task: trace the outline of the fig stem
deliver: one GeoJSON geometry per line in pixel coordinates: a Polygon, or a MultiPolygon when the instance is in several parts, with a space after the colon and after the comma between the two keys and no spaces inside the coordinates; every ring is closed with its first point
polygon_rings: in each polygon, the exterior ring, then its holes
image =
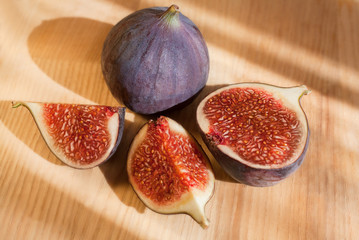
{"type": "Polygon", "coordinates": [[[177,27],[180,25],[179,14],[179,8],[177,5],[173,4],[160,16],[160,19],[164,21],[168,26],[177,27]]]}
{"type": "Polygon", "coordinates": [[[303,95],[307,95],[311,93],[311,89],[310,91],[306,86],[307,85],[302,85],[302,86],[304,90],[302,94],[303,95]]]}
{"type": "Polygon", "coordinates": [[[24,104],[20,102],[12,102],[12,108],[17,108],[22,105],[24,104]]]}
{"type": "Polygon", "coordinates": [[[307,95],[311,93],[311,90],[308,89],[306,85],[300,85],[302,86],[298,86],[299,91],[300,93],[300,97],[299,95],[300,99],[303,95],[307,95]]]}

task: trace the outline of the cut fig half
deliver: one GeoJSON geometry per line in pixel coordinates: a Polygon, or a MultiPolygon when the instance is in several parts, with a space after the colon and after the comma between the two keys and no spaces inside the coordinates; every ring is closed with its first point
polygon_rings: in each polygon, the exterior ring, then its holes
{"type": "Polygon", "coordinates": [[[211,165],[207,157],[197,142],[180,124],[169,118],[161,116],[155,121],[151,120],[143,126],[135,137],[130,147],[127,160],[127,168],[129,180],[135,191],[144,204],[156,212],[169,214],[172,213],[186,213],[190,215],[204,228],[208,227],[209,221],[205,216],[204,209],[206,204],[212,196],[214,188],[214,177],[211,165]]]}
{"type": "Polygon", "coordinates": [[[124,127],[125,108],[121,107],[113,107],[97,105],[80,105],[52,103],[20,102],[13,104],[13,108],[24,106],[29,109],[47,145],[57,158],[67,165],[76,168],[83,169],[95,167],[109,159],[115,152],[121,140],[124,127]]]}
{"type": "Polygon", "coordinates": [[[207,146],[215,158],[228,174],[236,180],[242,183],[254,186],[270,186],[275,184],[287,177],[301,165],[308,147],[309,139],[309,130],[307,118],[300,104],[300,98],[310,92],[304,85],[295,87],[284,88],[260,83],[241,83],[228,86],[214,91],[201,101],[197,109],[196,117],[201,134],[207,146]]]}

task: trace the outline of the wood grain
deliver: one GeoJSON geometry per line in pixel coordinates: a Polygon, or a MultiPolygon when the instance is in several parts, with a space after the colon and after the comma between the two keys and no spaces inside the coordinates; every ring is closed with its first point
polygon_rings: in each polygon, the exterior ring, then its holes
{"type": "Polygon", "coordinates": [[[155,213],[144,206],[129,185],[125,168],[127,150],[134,135],[148,118],[127,111],[125,130],[121,146],[109,162],[97,168],[81,171],[64,166],[48,149],[26,109],[11,109],[11,100],[21,100],[119,105],[111,95],[102,77],[100,63],[102,44],[108,32],[115,23],[133,11],[150,6],[169,6],[173,2],[153,0],[142,1],[82,0],[44,1],[4,1],[0,2],[0,172],[0,239],[357,239],[359,226],[359,99],[359,2],[348,0],[272,0],[176,1],[181,11],[195,22],[207,41],[211,62],[209,81],[206,87],[192,103],[181,111],[174,112],[168,115],[182,124],[203,144],[193,119],[196,106],[207,93],[227,84],[248,81],[257,81],[284,86],[305,84],[312,90],[312,94],[303,98],[302,104],[308,116],[311,129],[310,146],[304,163],[294,175],[276,186],[267,188],[254,188],[235,183],[218,165],[210,154],[216,177],[215,194],[205,208],[212,225],[205,231],[187,215],[164,215],[155,213]]]}

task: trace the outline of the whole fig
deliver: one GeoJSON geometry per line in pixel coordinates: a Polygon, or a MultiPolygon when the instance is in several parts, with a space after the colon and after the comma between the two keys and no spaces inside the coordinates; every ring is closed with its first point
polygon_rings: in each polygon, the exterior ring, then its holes
{"type": "Polygon", "coordinates": [[[101,60],[103,74],[109,88],[115,98],[122,101],[129,109],[142,114],[151,114],[164,111],[188,100],[201,90],[207,82],[209,69],[209,58],[207,46],[199,30],[192,21],[180,13],[177,5],[173,5],[167,9],[160,7],[142,9],[129,15],[114,26],[105,40],[101,60]]]}

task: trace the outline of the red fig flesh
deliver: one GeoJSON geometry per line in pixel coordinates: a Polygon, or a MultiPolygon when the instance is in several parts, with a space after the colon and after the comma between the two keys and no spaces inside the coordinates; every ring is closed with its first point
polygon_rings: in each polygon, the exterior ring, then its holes
{"type": "Polygon", "coordinates": [[[174,5],[167,9],[158,7],[139,10],[126,17],[112,28],[105,41],[102,53],[102,69],[105,80],[114,97],[118,100],[122,100],[125,105],[135,112],[143,114],[151,114],[163,111],[188,101],[205,86],[208,77],[209,67],[209,57],[206,44],[200,32],[194,23],[179,12],[179,8],[174,5]]]}
{"type": "Polygon", "coordinates": [[[289,88],[282,88],[264,84],[254,83],[242,83],[219,89],[208,96],[199,104],[197,111],[197,120],[205,142],[221,166],[235,179],[246,184],[256,186],[270,186],[285,178],[297,169],[303,160],[309,141],[309,131],[306,116],[300,105],[299,100],[303,95],[309,92],[304,86],[289,88]]]}
{"type": "Polygon", "coordinates": [[[115,107],[92,105],[82,105],[66,104],[44,103],[23,102],[13,104],[15,108],[22,105],[29,109],[45,141],[51,150],[61,161],[70,166],[76,168],[90,168],[96,166],[110,158],[117,148],[120,142],[122,136],[124,121],[125,109],[121,107],[115,107]]]}
{"type": "Polygon", "coordinates": [[[214,187],[214,177],[209,160],[193,137],[180,125],[173,120],[166,117],[160,117],[156,122],[151,120],[141,129],[134,139],[131,145],[128,156],[127,169],[130,182],[136,192],[140,198],[148,207],[157,212],[164,213],[175,213],[184,212],[189,214],[204,227],[207,227],[209,223],[204,214],[204,206],[212,195],[214,187]]]}

